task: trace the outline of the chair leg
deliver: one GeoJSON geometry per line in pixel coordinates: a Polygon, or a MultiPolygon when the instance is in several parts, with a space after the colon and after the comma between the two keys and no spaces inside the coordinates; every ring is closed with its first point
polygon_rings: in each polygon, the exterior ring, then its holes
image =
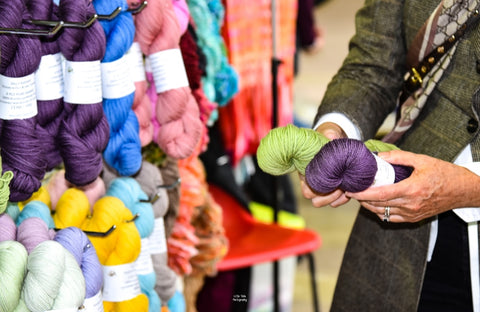
{"type": "Polygon", "coordinates": [[[312,295],[313,303],[313,307],[315,312],[320,312],[319,300],[318,296],[316,279],[315,264],[313,252],[306,254],[307,258],[308,258],[310,274],[311,282],[312,295]]]}

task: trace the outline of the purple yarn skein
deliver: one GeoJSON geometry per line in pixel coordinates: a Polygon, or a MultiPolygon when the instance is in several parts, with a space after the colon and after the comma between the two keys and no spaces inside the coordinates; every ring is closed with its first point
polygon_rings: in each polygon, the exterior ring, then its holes
{"type": "MultiPolygon", "coordinates": [[[[60,124],[58,144],[65,167],[65,179],[76,186],[84,186],[94,181],[99,175],[103,167],[102,153],[108,143],[109,133],[109,125],[103,110],[102,102],[92,104],[72,103],[65,102],[66,117],[60,124]]],[[[87,28],[63,28],[59,41],[61,51],[67,61],[83,62],[100,61],[105,54],[106,40],[103,28],[97,20],[87,28]]],[[[96,13],[91,0],[62,0],[59,4],[59,20],[74,22],[85,22],[96,13]]]]}
{"type": "MultiPolygon", "coordinates": [[[[341,138],[330,141],[323,146],[306,167],[305,176],[308,185],[315,191],[323,194],[331,192],[338,188],[342,189],[343,191],[358,192],[365,190],[373,184],[377,170],[377,164],[374,155],[365,145],[362,141],[348,138],[341,138]]],[[[393,165],[395,173],[395,183],[408,177],[411,173],[411,168],[405,166],[393,165]]]]}
{"type": "MultiPolygon", "coordinates": [[[[46,158],[36,130],[37,122],[35,117],[3,120],[0,141],[3,171],[12,171],[14,176],[10,184],[10,201],[15,202],[26,200],[41,186],[41,182],[46,171],[46,158]]],[[[12,78],[25,77],[34,73],[40,63],[41,53],[41,46],[38,36],[24,36],[5,34],[0,34],[0,41],[1,56],[0,73],[4,76],[12,78]]],[[[24,0],[1,0],[0,5],[0,10],[3,14],[0,20],[0,28],[15,28],[31,29],[35,27],[23,21],[31,18],[28,12],[24,0]]]]}
{"type": "Polygon", "coordinates": [[[15,223],[11,217],[8,214],[4,213],[0,215],[0,242],[11,240],[16,240],[16,231],[17,229],[15,223]]]}

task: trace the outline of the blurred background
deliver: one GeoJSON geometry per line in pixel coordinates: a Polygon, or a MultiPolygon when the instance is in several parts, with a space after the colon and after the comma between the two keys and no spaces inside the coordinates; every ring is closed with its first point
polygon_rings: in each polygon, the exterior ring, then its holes
{"type": "MultiPolygon", "coordinates": [[[[298,72],[294,85],[294,111],[298,121],[310,126],[317,109],[328,83],[341,64],[348,51],[348,41],[354,33],[354,15],[364,2],[363,0],[324,0],[315,7],[315,23],[322,32],[324,44],[320,51],[314,54],[310,54],[303,52],[299,53],[298,72]]],[[[297,176],[291,176],[298,201],[299,214],[305,219],[307,228],[315,230],[322,238],[323,244],[315,253],[318,293],[322,312],[329,311],[336,281],[346,243],[358,209],[358,203],[351,202],[341,207],[335,208],[330,207],[316,208],[312,207],[310,202],[302,197],[298,188],[298,180],[297,176]]],[[[294,290],[292,312],[300,311],[304,312],[313,311],[309,273],[306,259],[300,259],[295,274],[294,290]]]]}

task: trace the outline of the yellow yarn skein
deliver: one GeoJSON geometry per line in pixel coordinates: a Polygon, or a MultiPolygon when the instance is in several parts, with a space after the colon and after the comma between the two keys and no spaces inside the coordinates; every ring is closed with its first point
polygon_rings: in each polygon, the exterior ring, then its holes
{"type": "MultiPolygon", "coordinates": [[[[134,222],[132,222],[134,217],[131,212],[123,203],[120,199],[112,196],[104,196],[97,201],[94,205],[91,218],[86,219],[80,229],[86,232],[95,248],[100,262],[104,266],[118,266],[126,264],[132,264],[136,260],[140,253],[141,247],[141,238],[134,222]],[[107,232],[113,225],[117,226],[109,235],[105,236],[88,235],[89,232],[107,232]]],[[[109,291],[104,284],[104,312],[148,312],[148,297],[142,293],[138,282],[138,294],[134,298],[118,302],[108,301],[109,291]]],[[[136,271],[132,276],[137,277],[136,271]]]]}
{"type": "Polygon", "coordinates": [[[79,189],[73,188],[69,188],[64,192],[58,200],[56,205],[56,209],[52,216],[54,221],[55,227],[61,229],[71,226],[80,228],[90,214],[90,206],[89,201],[85,193],[79,189]]]}

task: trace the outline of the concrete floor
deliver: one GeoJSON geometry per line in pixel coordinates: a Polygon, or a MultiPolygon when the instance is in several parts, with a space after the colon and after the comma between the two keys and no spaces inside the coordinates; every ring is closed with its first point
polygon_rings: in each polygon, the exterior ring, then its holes
{"type": "MultiPolygon", "coordinates": [[[[294,111],[300,120],[310,125],[328,83],[341,64],[347,52],[348,46],[348,41],[354,32],[354,14],[363,3],[363,0],[327,0],[317,7],[315,12],[316,22],[324,30],[325,40],[325,45],[319,53],[313,55],[301,54],[299,62],[299,72],[295,82],[294,95],[294,111]]],[[[307,227],[316,231],[321,236],[323,244],[315,253],[317,286],[322,312],[329,311],[336,281],[346,243],[356,214],[358,210],[358,203],[351,202],[341,207],[335,208],[330,207],[316,208],[312,207],[310,202],[300,195],[298,187],[298,180],[297,176],[292,176],[292,181],[295,181],[299,213],[305,218],[307,227]]],[[[292,308],[292,312],[304,312],[313,311],[311,291],[308,267],[306,261],[301,261],[298,265],[295,274],[295,281],[292,308]]]]}

